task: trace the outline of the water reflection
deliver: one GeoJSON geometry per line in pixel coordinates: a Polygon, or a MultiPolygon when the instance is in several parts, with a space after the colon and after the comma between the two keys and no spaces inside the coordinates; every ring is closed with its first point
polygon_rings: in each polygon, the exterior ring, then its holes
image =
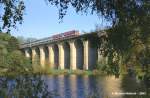
{"type": "Polygon", "coordinates": [[[117,79],[114,77],[91,76],[73,75],[42,75],[44,76],[36,75],[32,76],[26,75],[22,76],[12,77],[0,77],[0,98],[5,98],[3,97],[11,98],[15,98],[13,97],[20,98],[68,98],[148,98],[147,96],[143,96],[135,95],[132,96],[119,94],[119,93],[128,92],[145,92],[146,90],[144,86],[143,85],[145,84],[136,83],[134,78],[131,78],[125,77],[121,79],[117,79]],[[118,94],[115,93],[117,92],[118,94]]]}
{"type": "MultiPolygon", "coordinates": [[[[46,76],[45,78],[49,80],[53,80],[55,81],[53,85],[55,85],[53,90],[56,90],[59,96],[56,97],[59,98],[131,98],[147,98],[147,96],[131,95],[127,96],[122,93],[124,93],[128,92],[133,93],[134,90],[134,92],[138,92],[140,91],[145,92],[145,87],[140,84],[136,83],[136,80],[132,79],[130,80],[126,77],[122,78],[118,78],[118,79],[112,76],[105,77],[99,76],[90,76],[72,75],[68,75],[62,76],[64,75],[59,75],[57,76],[46,76]],[[57,80],[55,80],[55,78],[60,78],[57,80]],[[132,87],[132,90],[128,90],[131,89],[132,87]],[[60,82],[57,82],[58,81],[60,82]],[[139,89],[141,90],[138,90],[139,89]]],[[[51,84],[51,81],[47,81],[47,84],[51,84]]]]}
{"type": "MultiPolygon", "coordinates": [[[[55,86],[54,86],[53,90],[57,91],[57,93],[61,96],[57,96],[57,98],[105,98],[107,96],[109,98],[113,98],[110,92],[112,92],[112,89],[113,89],[114,90],[119,89],[118,91],[121,91],[120,88],[118,88],[118,86],[114,85],[115,84],[117,84],[119,85],[118,82],[114,81],[110,80],[112,79],[108,79],[108,82],[106,77],[106,79],[105,79],[101,77],[102,78],[100,78],[96,76],[81,76],[71,75],[61,76],[57,75],[59,76],[50,76],[44,77],[47,79],[48,77],[48,81],[46,82],[50,87],[50,84],[52,84],[50,80],[54,80],[56,82],[53,82],[55,86]],[[59,80],[56,80],[54,79],[59,78],[59,80]],[[57,81],[58,81],[60,82],[58,83],[57,81]],[[109,80],[110,83],[108,83],[109,80]],[[113,82],[115,83],[113,84],[113,82]],[[111,89],[109,88],[113,88],[111,89]],[[109,89],[111,90],[108,90],[109,89]]],[[[119,96],[115,96],[114,94],[114,98],[122,98],[119,96]]]]}
{"type": "Polygon", "coordinates": [[[52,96],[53,94],[47,90],[48,86],[45,84],[41,78],[41,76],[35,76],[23,75],[25,76],[9,77],[0,77],[0,97],[3,98],[25,98],[23,97],[29,98],[33,97],[34,98],[44,98],[42,97],[47,98],[52,98],[52,96]]]}

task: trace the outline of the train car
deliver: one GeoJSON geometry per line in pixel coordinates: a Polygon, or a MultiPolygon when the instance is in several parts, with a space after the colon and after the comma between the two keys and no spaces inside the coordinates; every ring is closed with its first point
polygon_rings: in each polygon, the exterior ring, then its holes
{"type": "Polygon", "coordinates": [[[79,31],[73,30],[71,31],[65,32],[60,34],[54,35],[52,37],[53,40],[59,40],[67,38],[79,36],[79,34],[80,36],[79,31]]]}
{"type": "Polygon", "coordinates": [[[71,31],[65,32],[63,33],[64,37],[71,37],[78,36],[79,35],[79,31],[73,30],[71,31]]]}
{"type": "Polygon", "coordinates": [[[56,40],[61,38],[63,36],[60,34],[56,34],[58,35],[54,35],[52,36],[53,40],[56,40]]]}

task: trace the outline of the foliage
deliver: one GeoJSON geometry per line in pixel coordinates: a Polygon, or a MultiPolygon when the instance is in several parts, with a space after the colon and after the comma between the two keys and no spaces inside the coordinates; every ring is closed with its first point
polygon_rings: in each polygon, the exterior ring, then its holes
{"type": "Polygon", "coordinates": [[[17,39],[19,43],[20,44],[25,43],[29,43],[34,41],[38,39],[34,38],[25,38],[22,36],[18,36],[17,39]]]}
{"type": "Polygon", "coordinates": [[[11,77],[0,77],[0,94],[1,96],[6,98],[14,96],[12,97],[20,98],[25,97],[40,98],[38,97],[43,98],[52,98],[57,95],[53,92],[48,91],[48,85],[43,81],[45,80],[42,80],[40,75],[35,75],[37,76],[33,75],[34,76],[28,75],[24,75],[22,76],[18,76],[13,78],[11,77]],[[11,85],[10,83],[11,81],[11,85]]]}
{"type": "Polygon", "coordinates": [[[23,13],[25,8],[23,0],[0,0],[0,4],[1,8],[0,7],[1,11],[0,15],[0,19],[2,22],[2,26],[0,26],[0,28],[4,29],[8,29],[9,32],[10,27],[16,27],[16,23],[19,22],[21,25],[23,18],[23,13]]]}
{"type": "Polygon", "coordinates": [[[19,48],[19,44],[18,40],[14,37],[10,35],[5,33],[1,33],[0,36],[0,43],[1,41],[0,48],[0,68],[2,68],[2,70],[7,69],[7,71],[14,72],[21,72],[28,71],[32,70],[31,63],[30,65],[30,60],[24,57],[24,55],[20,52],[19,48]]]}
{"type": "Polygon", "coordinates": [[[19,44],[18,40],[14,37],[11,37],[9,41],[8,42],[7,49],[9,52],[14,51],[19,49],[19,44]]]}
{"type": "Polygon", "coordinates": [[[9,70],[11,71],[15,71],[19,72],[22,71],[26,71],[31,70],[32,67],[29,60],[25,57],[23,55],[20,51],[17,50],[12,52],[8,55],[7,60],[9,61],[7,61],[9,66],[9,70]]]}
{"type": "MultiPolygon", "coordinates": [[[[138,76],[143,76],[149,74],[147,71],[149,70],[150,58],[149,60],[150,55],[150,51],[149,47],[150,43],[149,41],[143,41],[141,36],[139,36],[136,38],[134,38],[138,36],[136,34],[133,34],[129,36],[123,34],[127,34],[125,32],[121,33],[119,33],[123,30],[118,31],[114,32],[114,29],[110,29],[104,34],[102,34],[102,31],[100,35],[99,34],[100,40],[100,42],[101,46],[99,47],[103,53],[101,53],[103,56],[108,58],[108,60],[107,64],[109,65],[108,69],[115,65],[118,68],[115,73],[117,73],[119,74],[123,72],[123,73],[129,71],[137,75],[138,76]],[[124,68],[124,70],[121,69],[124,68]],[[115,33],[117,32],[117,34],[115,33]]],[[[147,38],[143,40],[146,40],[150,38],[150,36],[147,36],[147,38]]],[[[137,34],[142,32],[136,32],[137,34]]],[[[112,71],[110,72],[114,73],[114,71],[112,71]]],[[[125,31],[127,32],[129,31],[125,31]]]]}
{"type": "Polygon", "coordinates": [[[18,36],[17,39],[18,40],[20,44],[25,42],[25,38],[22,36],[18,36]]]}
{"type": "MultiPolygon", "coordinates": [[[[47,0],[50,4],[55,5],[59,8],[59,16],[61,20],[67,12],[67,9],[71,6],[75,9],[77,13],[81,12],[84,13],[88,13],[90,12],[91,14],[96,13],[99,15],[103,15],[107,20],[112,20],[114,25],[120,21],[124,22],[133,21],[140,21],[141,19],[144,20],[143,22],[144,22],[148,19],[142,19],[145,15],[149,14],[146,12],[149,12],[150,2],[147,0],[114,0],[47,0]]],[[[142,24],[142,22],[140,23],[142,24]]]]}
{"type": "Polygon", "coordinates": [[[0,33],[0,41],[8,41],[11,37],[9,34],[0,33]]]}
{"type": "Polygon", "coordinates": [[[35,72],[42,72],[43,70],[41,66],[40,65],[40,59],[38,55],[36,55],[34,59],[34,62],[32,64],[34,71],[35,72]]]}

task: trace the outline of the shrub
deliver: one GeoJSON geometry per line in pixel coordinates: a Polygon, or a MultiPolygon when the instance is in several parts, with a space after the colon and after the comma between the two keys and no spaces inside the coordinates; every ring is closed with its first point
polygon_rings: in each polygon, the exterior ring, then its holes
{"type": "Polygon", "coordinates": [[[12,52],[7,56],[7,60],[9,67],[10,71],[16,71],[20,72],[24,71],[28,71],[32,69],[32,67],[30,63],[30,60],[29,60],[23,56],[23,54],[18,50],[16,50],[12,52]]]}

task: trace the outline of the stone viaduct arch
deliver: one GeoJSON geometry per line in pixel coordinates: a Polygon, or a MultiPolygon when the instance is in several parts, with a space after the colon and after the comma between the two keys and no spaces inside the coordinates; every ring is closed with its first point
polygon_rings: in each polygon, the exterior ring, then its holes
{"type": "Polygon", "coordinates": [[[45,56],[45,65],[48,66],[49,64],[49,53],[48,46],[44,46],[43,48],[45,56]]]}
{"type": "Polygon", "coordinates": [[[68,42],[66,42],[63,44],[64,54],[64,68],[66,69],[70,69],[70,46],[68,42]]]}
{"type": "Polygon", "coordinates": [[[92,69],[90,70],[95,69],[95,66],[92,65],[96,65],[98,57],[98,54],[97,47],[93,46],[93,41],[89,40],[88,43],[88,55],[89,53],[88,58],[89,58],[88,61],[89,69],[92,69]]]}
{"type": "Polygon", "coordinates": [[[97,48],[95,48],[92,44],[94,43],[89,39],[82,39],[82,35],[81,37],[73,38],[65,40],[66,39],[54,42],[47,42],[42,44],[40,43],[22,48],[25,52],[26,57],[31,57],[32,61],[32,63],[35,63],[37,58],[38,59],[39,66],[40,64],[42,68],[46,68],[46,67],[54,69],[66,69],[77,70],[75,69],[84,70],[90,70],[94,69],[97,61],[97,48]]]}
{"type": "Polygon", "coordinates": [[[59,49],[57,44],[54,44],[53,46],[54,58],[54,68],[57,69],[59,68],[59,49]]]}
{"type": "Polygon", "coordinates": [[[35,54],[34,61],[37,65],[40,64],[40,51],[39,47],[35,47],[35,54]]]}
{"type": "Polygon", "coordinates": [[[84,59],[84,55],[83,51],[84,53],[84,48],[82,40],[79,39],[75,40],[75,41],[74,45],[75,43],[76,53],[76,65],[77,69],[81,69],[82,70],[83,69],[84,59]]]}

